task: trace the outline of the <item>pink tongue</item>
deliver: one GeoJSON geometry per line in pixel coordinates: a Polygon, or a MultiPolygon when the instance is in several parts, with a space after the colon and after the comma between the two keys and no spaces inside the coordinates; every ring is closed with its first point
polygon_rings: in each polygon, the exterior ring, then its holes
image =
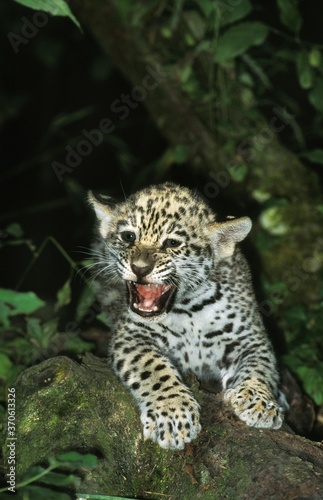
{"type": "Polygon", "coordinates": [[[155,302],[168,288],[164,285],[149,285],[151,286],[143,285],[137,285],[136,287],[139,295],[140,301],[140,308],[145,309],[151,309],[155,302]]]}

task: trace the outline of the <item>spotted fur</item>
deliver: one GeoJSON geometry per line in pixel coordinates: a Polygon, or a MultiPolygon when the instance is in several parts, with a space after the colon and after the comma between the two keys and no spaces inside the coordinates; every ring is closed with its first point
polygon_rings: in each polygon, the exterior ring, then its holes
{"type": "Polygon", "coordinates": [[[224,400],[230,405],[237,416],[250,426],[278,429],[282,425],[283,413],[277,401],[278,378],[274,353],[263,326],[254,296],[247,264],[236,244],[250,232],[251,222],[247,217],[217,223],[215,215],[201,197],[186,188],[168,183],[148,188],[133,195],[125,202],[114,204],[108,199],[97,199],[90,193],[90,199],[99,220],[99,238],[94,247],[97,262],[96,285],[99,297],[103,305],[114,318],[114,334],[110,349],[110,357],[115,371],[137,400],[141,413],[144,437],[151,439],[164,448],[179,449],[198,436],[201,428],[199,421],[199,407],[190,390],[182,381],[182,375],[191,370],[201,380],[220,381],[224,390],[224,400]]]}

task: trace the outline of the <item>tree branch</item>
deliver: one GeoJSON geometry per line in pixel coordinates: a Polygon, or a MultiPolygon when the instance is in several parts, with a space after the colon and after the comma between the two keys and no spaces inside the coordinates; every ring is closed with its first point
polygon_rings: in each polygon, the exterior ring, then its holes
{"type": "Polygon", "coordinates": [[[84,470],[80,492],[125,496],[144,499],[160,499],[165,495],[173,499],[218,498],[270,498],[289,500],[297,498],[321,498],[323,494],[323,452],[321,446],[293,434],[286,425],[279,431],[248,428],[223,405],[222,396],[211,394],[193,387],[195,394],[202,406],[202,431],[196,443],[187,445],[185,451],[177,453],[163,450],[156,444],[143,440],[139,415],[132,397],[111,372],[106,361],[87,354],[81,365],[65,357],[56,357],[24,371],[16,382],[16,415],[18,427],[17,439],[18,475],[22,475],[31,466],[45,461],[50,456],[57,456],[69,449],[99,454],[99,465],[96,469],[84,470]]]}

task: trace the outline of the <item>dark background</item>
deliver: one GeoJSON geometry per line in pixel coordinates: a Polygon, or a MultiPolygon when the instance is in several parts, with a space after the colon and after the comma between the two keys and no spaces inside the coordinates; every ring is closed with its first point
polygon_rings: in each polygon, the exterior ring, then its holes
{"type": "MultiPolygon", "coordinates": [[[[1,108],[0,125],[1,155],[1,210],[0,223],[2,241],[7,243],[11,237],[5,229],[13,222],[21,225],[25,237],[36,250],[49,235],[58,242],[75,261],[83,258],[80,247],[90,247],[94,218],[86,202],[86,192],[90,189],[106,192],[118,198],[124,197],[144,185],[162,180],[174,180],[201,190],[209,180],[205,173],[193,172],[187,164],[161,167],[159,161],[167,145],[141,103],[123,120],[111,110],[112,101],[131,91],[132,86],[109,61],[88,32],[83,33],[68,19],[53,17],[25,44],[20,44],[16,55],[8,37],[9,32],[19,34],[26,19],[32,21],[34,12],[12,1],[1,3],[2,46],[1,51],[2,65],[0,89],[1,108]],[[58,179],[52,165],[54,161],[66,164],[67,146],[75,147],[82,138],[82,131],[98,128],[101,118],[111,118],[116,130],[108,136],[69,173],[65,173],[62,180],[58,179]]],[[[32,255],[28,245],[5,245],[1,250],[1,283],[3,287],[17,288],[22,291],[32,289],[46,299],[52,297],[65,280],[69,265],[53,243],[49,242],[42,251],[32,268],[25,274],[32,255]]],[[[295,69],[287,75],[278,68],[273,77],[273,87],[297,101],[302,111],[302,126],[307,148],[312,149],[320,146],[320,138],[312,132],[313,109],[299,86],[295,84],[295,69]]],[[[318,12],[316,2],[301,2],[300,7],[303,18],[302,39],[318,44],[322,42],[321,17],[318,12]]],[[[276,9],[258,4],[254,15],[275,28],[280,28],[276,9]]],[[[266,114],[268,101],[272,110],[272,99],[280,99],[271,90],[259,96],[260,106],[266,114]]],[[[288,129],[280,137],[290,149],[297,151],[300,146],[288,129]]],[[[237,200],[221,200],[221,195],[217,200],[217,209],[233,212],[237,200]]],[[[272,37],[268,44],[268,51],[278,49],[283,40],[272,37]]],[[[320,172],[321,167],[309,164],[310,169],[320,172]]],[[[249,206],[247,214],[252,216],[253,207],[249,206]]]]}

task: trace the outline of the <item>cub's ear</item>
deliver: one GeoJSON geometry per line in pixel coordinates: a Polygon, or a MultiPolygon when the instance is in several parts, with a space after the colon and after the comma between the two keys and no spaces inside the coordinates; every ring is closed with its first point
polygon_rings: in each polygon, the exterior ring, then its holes
{"type": "Polygon", "coordinates": [[[214,223],[209,226],[209,235],[216,253],[219,257],[224,258],[231,256],[234,252],[236,243],[242,241],[247,235],[251,229],[252,223],[248,217],[241,217],[243,218],[233,219],[222,223],[218,222],[214,223]]]}
{"type": "Polygon", "coordinates": [[[108,196],[102,195],[89,190],[88,195],[88,200],[91,205],[92,205],[99,220],[103,220],[106,217],[108,217],[112,215],[113,211],[113,209],[111,205],[113,199],[108,196]]]}
{"type": "Polygon", "coordinates": [[[110,226],[114,213],[114,208],[112,205],[112,198],[102,195],[96,194],[95,195],[93,191],[89,191],[88,196],[88,200],[94,209],[97,217],[100,223],[99,229],[101,234],[104,239],[110,226]]]}

